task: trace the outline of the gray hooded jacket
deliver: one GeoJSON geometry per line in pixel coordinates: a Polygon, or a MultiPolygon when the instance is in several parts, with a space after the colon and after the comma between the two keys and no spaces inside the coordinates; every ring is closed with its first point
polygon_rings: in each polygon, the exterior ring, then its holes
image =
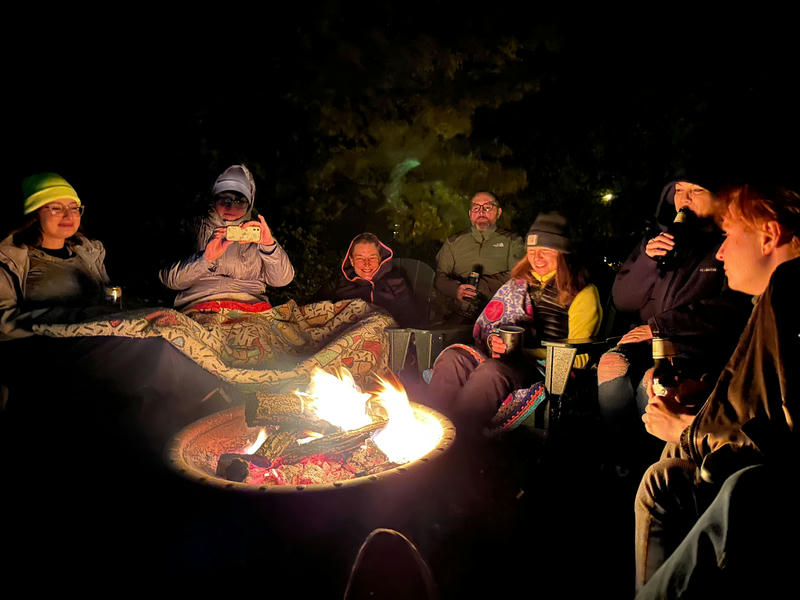
{"type": "MultiPolygon", "coordinates": [[[[26,307],[27,280],[30,269],[30,247],[14,245],[10,235],[0,243],[0,340],[14,339],[33,335],[30,325],[37,322],[75,322],[90,315],[91,305],[97,304],[98,298],[86,298],[86,307],[66,306],[59,304],[60,299],[58,289],[52,289],[54,306],[43,306],[40,301],[35,308],[26,307]]],[[[89,239],[81,234],[76,234],[77,243],[68,243],[69,249],[80,262],[79,270],[95,284],[99,290],[110,282],[104,264],[105,250],[101,242],[89,239]]],[[[62,260],[53,258],[53,262],[62,260]]]]}
{"type": "Polygon", "coordinates": [[[251,220],[255,193],[255,184],[249,171],[242,165],[235,165],[226,170],[220,177],[238,170],[240,176],[244,175],[250,186],[250,193],[246,195],[250,203],[245,214],[236,221],[224,221],[212,205],[206,215],[194,223],[196,238],[195,253],[187,258],[161,270],[159,276],[162,283],[169,288],[179,291],[174,302],[176,308],[186,308],[196,303],[211,300],[234,300],[249,303],[269,301],[266,293],[267,287],[279,287],[287,285],[293,280],[294,270],[287,254],[277,242],[269,247],[254,243],[242,244],[232,243],[216,261],[210,262],[204,256],[205,249],[216,228],[232,225],[238,225],[251,220]]]}

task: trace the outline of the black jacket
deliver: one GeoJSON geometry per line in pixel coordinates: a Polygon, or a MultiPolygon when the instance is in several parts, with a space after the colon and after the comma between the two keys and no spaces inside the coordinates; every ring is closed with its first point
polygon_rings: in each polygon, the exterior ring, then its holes
{"type": "MultiPolygon", "coordinates": [[[[676,344],[682,356],[691,360],[700,369],[715,375],[729,357],[752,309],[751,297],[729,289],[722,263],[714,258],[722,242],[722,233],[710,219],[698,219],[685,240],[685,253],[680,264],[673,270],[661,274],[656,261],[645,254],[645,247],[651,235],[637,245],[616,276],[612,291],[613,299],[617,309],[624,312],[637,312],[641,323],[649,324],[655,336],[668,337],[676,344]]],[[[674,181],[663,188],[656,215],[661,215],[660,225],[665,231],[667,222],[674,217],[674,181]]]]}
{"type": "Polygon", "coordinates": [[[331,300],[361,299],[386,309],[394,318],[400,327],[422,327],[427,326],[422,317],[422,312],[404,272],[392,265],[393,251],[381,242],[379,248],[381,263],[372,281],[363,279],[357,275],[349,260],[350,251],[352,247],[352,240],[341,266],[341,273],[335,282],[328,286],[321,294],[331,300]]]}

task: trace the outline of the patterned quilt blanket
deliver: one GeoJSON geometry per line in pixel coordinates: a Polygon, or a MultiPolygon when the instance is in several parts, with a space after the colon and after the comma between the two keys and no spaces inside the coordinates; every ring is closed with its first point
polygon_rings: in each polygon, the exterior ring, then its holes
{"type": "Polygon", "coordinates": [[[80,323],[39,325],[34,326],[35,333],[56,337],[91,336],[162,337],[206,370],[249,392],[280,393],[304,389],[315,366],[333,373],[339,366],[348,368],[359,386],[370,387],[373,375],[385,376],[388,370],[388,337],[384,328],[396,326],[394,319],[360,300],[345,300],[334,303],[327,301],[299,306],[293,301],[276,307],[263,306],[263,310],[233,302],[211,302],[196,306],[184,313],[165,308],[140,309],[80,323]]]}

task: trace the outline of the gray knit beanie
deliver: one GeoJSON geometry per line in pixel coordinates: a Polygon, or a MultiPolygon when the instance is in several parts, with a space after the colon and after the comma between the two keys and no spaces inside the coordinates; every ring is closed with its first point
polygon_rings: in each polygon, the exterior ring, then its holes
{"type": "Polygon", "coordinates": [[[249,173],[244,165],[234,165],[227,168],[217,179],[214,184],[212,191],[214,195],[227,191],[234,191],[243,195],[248,201],[252,203],[253,197],[253,186],[250,178],[249,173]]]}
{"type": "Polygon", "coordinates": [[[563,253],[569,253],[571,245],[568,233],[568,225],[566,217],[560,213],[554,211],[539,214],[528,231],[526,245],[529,247],[533,246],[547,248],[559,251],[563,253]]]}

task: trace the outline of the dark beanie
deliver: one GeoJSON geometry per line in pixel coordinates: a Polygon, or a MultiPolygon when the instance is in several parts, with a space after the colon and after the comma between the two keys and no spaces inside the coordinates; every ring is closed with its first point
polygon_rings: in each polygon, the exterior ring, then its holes
{"type": "Polygon", "coordinates": [[[529,247],[534,246],[547,248],[559,251],[565,253],[569,253],[571,245],[567,231],[568,225],[566,217],[560,213],[554,211],[539,214],[528,231],[526,245],[529,247]]]}

